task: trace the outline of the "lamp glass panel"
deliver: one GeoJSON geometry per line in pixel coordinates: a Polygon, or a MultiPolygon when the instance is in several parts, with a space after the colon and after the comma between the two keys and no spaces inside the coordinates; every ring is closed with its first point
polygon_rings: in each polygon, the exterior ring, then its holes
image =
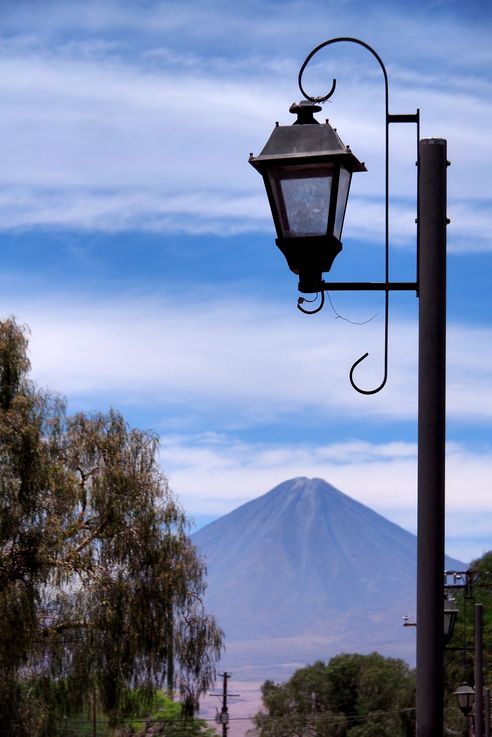
{"type": "Polygon", "coordinates": [[[283,237],[294,237],[326,235],[327,231],[333,171],[333,165],[324,165],[320,167],[280,167],[271,173],[274,195],[283,237]]]}
{"type": "Polygon", "coordinates": [[[444,637],[448,637],[450,633],[452,620],[450,612],[446,611],[444,613],[444,637]]]}
{"type": "Polygon", "coordinates": [[[454,599],[445,597],[444,602],[444,633],[445,641],[450,640],[453,634],[455,624],[458,613],[459,613],[455,603],[454,599]]]}
{"type": "Polygon", "coordinates": [[[342,166],[340,169],[338,193],[336,208],[334,230],[334,236],[339,240],[341,239],[341,235],[345,214],[351,178],[351,172],[350,172],[342,166]]]}

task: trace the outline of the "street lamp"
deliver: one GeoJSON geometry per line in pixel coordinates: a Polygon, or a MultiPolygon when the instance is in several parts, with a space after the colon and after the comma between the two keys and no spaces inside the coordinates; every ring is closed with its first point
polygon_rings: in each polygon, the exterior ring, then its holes
{"type": "Polygon", "coordinates": [[[382,60],[370,46],[359,39],[345,37],[327,40],[310,52],[301,67],[298,78],[299,88],[306,101],[293,108],[303,113],[292,127],[278,127],[259,156],[250,155],[250,162],[263,176],[277,232],[277,244],[286,257],[290,268],[299,275],[299,291],[320,293],[320,306],[310,311],[302,308],[303,296],[298,301],[298,308],[307,313],[319,311],[323,307],[325,291],[357,290],[382,291],[385,297],[384,340],[384,370],[382,380],[375,388],[363,388],[354,380],[354,371],[369,354],[363,354],[352,366],[349,376],[353,388],[364,395],[379,393],[387,381],[388,357],[389,293],[395,290],[415,291],[419,299],[418,497],[417,592],[417,674],[416,707],[417,737],[439,737],[443,731],[443,650],[442,572],[444,568],[445,385],[446,263],[446,185],[447,147],[445,139],[420,139],[419,113],[398,115],[389,113],[388,76],[382,60]],[[308,96],[302,85],[302,75],[311,58],[321,49],[338,42],[349,42],[364,47],[378,62],[384,78],[385,108],[385,276],[384,282],[324,282],[320,274],[329,271],[334,259],[341,249],[341,234],[351,173],[365,170],[365,166],[359,161],[326,124],[316,124],[313,115],[319,105],[335,92],[336,79],[327,95],[320,97],[308,96]],[[389,266],[389,126],[397,123],[414,123],[417,127],[418,201],[417,210],[417,277],[415,282],[391,282],[389,266]]]}
{"type": "Polygon", "coordinates": [[[352,173],[366,170],[365,165],[356,158],[328,122],[319,125],[313,114],[322,110],[320,106],[305,100],[291,106],[289,112],[297,114],[297,119],[292,126],[281,126],[277,124],[259,156],[250,156],[249,162],[262,174],[277,233],[276,244],[284,255],[291,270],[299,276],[299,291],[308,293],[319,292],[322,288],[322,273],[329,271],[334,259],[342,249],[341,236],[352,173]]]}
{"type": "Polygon", "coordinates": [[[462,686],[458,687],[454,693],[456,697],[458,706],[465,718],[466,724],[464,731],[464,736],[468,737],[472,731],[471,729],[473,717],[473,712],[475,704],[475,690],[467,684],[463,684],[462,686]]]}
{"type": "Polygon", "coordinates": [[[463,686],[458,687],[454,693],[456,697],[459,708],[464,715],[465,716],[469,716],[472,712],[475,699],[475,690],[470,686],[466,684],[461,685],[463,686]]]}

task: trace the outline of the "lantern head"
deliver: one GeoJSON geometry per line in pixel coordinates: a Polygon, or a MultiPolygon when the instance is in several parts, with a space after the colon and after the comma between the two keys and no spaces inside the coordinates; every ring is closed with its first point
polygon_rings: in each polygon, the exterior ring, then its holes
{"type": "Polygon", "coordinates": [[[464,715],[467,716],[472,712],[475,698],[475,693],[474,688],[466,684],[461,685],[463,686],[458,687],[454,693],[456,697],[458,706],[464,715]]]}
{"type": "Polygon", "coordinates": [[[356,158],[328,122],[321,124],[314,118],[314,113],[320,111],[321,107],[308,101],[291,105],[290,112],[297,114],[297,119],[292,126],[281,126],[277,124],[259,156],[250,155],[249,162],[263,177],[277,233],[276,244],[284,255],[291,270],[299,276],[299,291],[304,292],[320,292],[322,281],[322,273],[329,271],[335,258],[342,249],[341,237],[352,173],[358,171],[366,171],[365,165],[356,158]]]}

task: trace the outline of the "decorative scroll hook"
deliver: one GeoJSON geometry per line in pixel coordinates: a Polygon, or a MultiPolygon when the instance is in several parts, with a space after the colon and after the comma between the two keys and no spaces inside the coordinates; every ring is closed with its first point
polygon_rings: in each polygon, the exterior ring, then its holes
{"type": "Polygon", "coordinates": [[[320,44],[311,51],[303,63],[299,71],[298,78],[298,85],[301,92],[306,99],[312,102],[324,102],[332,96],[336,88],[336,79],[333,79],[331,88],[327,95],[318,97],[312,97],[306,93],[302,85],[302,76],[308,64],[314,55],[323,48],[332,44],[342,42],[349,42],[361,46],[370,52],[378,62],[383,73],[385,85],[385,102],[386,114],[388,114],[388,79],[386,69],[382,60],[375,50],[365,42],[353,37],[337,37],[326,41],[320,44]]]}
{"type": "Polygon", "coordinates": [[[356,384],[353,377],[354,372],[357,366],[365,360],[369,356],[368,352],[362,355],[351,367],[349,375],[350,382],[353,388],[358,392],[365,395],[372,395],[377,393],[383,389],[387,381],[388,375],[388,338],[389,316],[389,290],[386,288],[385,295],[385,313],[384,358],[384,368],[383,379],[379,386],[372,390],[363,389],[356,384]]]}
{"type": "Polygon", "coordinates": [[[326,41],[320,44],[311,51],[301,66],[298,77],[299,89],[305,98],[313,102],[323,102],[330,98],[336,87],[336,82],[334,78],[330,92],[323,97],[312,97],[307,95],[302,85],[302,76],[306,67],[314,55],[323,48],[339,42],[348,42],[361,46],[371,53],[378,63],[382,72],[384,80],[385,122],[385,286],[385,318],[384,373],[382,381],[377,388],[370,390],[360,388],[355,382],[353,376],[356,367],[367,358],[368,352],[360,357],[353,365],[349,373],[350,383],[355,390],[362,394],[369,395],[377,393],[386,385],[388,370],[388,328],[389,294],[389,88],[387,71],[381,58],[373,48],[359,39],[351,37],[337,37],[326,41]]]}
{"type": "Polygon", "coordinates": [[[308,63],[316,49],[307,58],[303,64],[299,73],[298,80],[298,85],[301,92],[306,99],[312,102],[317,103],[323,103],[329,99],[334,93],[336,88],[336,79],[334,78],[332,82],[332,86],[329,92],[325,96],[317,97],[312,97],[307,94],[304,90],[302,83],[302,75],[308,63]]]}

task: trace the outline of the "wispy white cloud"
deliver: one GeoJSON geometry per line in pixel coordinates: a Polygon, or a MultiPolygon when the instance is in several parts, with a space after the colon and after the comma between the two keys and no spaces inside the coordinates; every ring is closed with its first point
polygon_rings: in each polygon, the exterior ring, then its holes
{"type": "MultiPolygon", "coordinates": [[[[132,229],[232,233],[267,228],[268,217],[260,179],[247,164],[247,153],[260,150],[276,119],[288,123],[287,105],[296,94],[297,50],[286,54],[284,45],[262,37],[262,28],[241,5],[233,9],[212,4],[219,21],[207,34],[196,20],[212,11],[212,6],[153,4],[151,9],[132,10],[126,3],[88,4],[80,13],[81,38],[61,39],[57,36],[74,23],[63,4],[53,4],[54,11],[37,25],[21,11],[11,13],[12,28],[29,26],[6,43],[0,56],[0,88],[3,106],[0,140],[3,228],[56,226],[114,231],[132,229]],[[131,53],[131,38],[124,30],[142,34],[142,54],[131,53]],[[229,34],[242,28],[233,54],[229,34]],[[186,41],[197,33],[202,43],[192,46],[186,41]]],[[[466,70],[462,73],[435,72],[431,65],[417,67],[390,43],[387,55],[395,54],[392,110],[412,113],[418,104],[423,110],[423,135],[447,135],[453,166],[450,171],[451,246],[454,251],[490,251],[490,192],[487,175],[492,159],[492,149],[484,134],[492,113],[492,91],[477,62],[475,77],[468,52],[466,70]]],[[[377,238],[381,216],[379,198],[382,193],[382,85],[377,65],[355,53],[344,53],[341,78],[334,103],[326,106],[326,114],[334,118],[345,140],[367,161],[371,173],[359,178],[354,188],[358,217],[347,221],[348,237],[377,238]]],[[[413,229],[415,181],[413,132],[394,132],[392,187],[399,200],[392,204],[394,243],[407,243],[413,229]]],[[[280,19],[274,25],[274,38],[286,38],[299,23],[300,5],[286,2],[280,19]]],[[[302,8],[306,40],[316,37],[322,5],[314,2],[302,8]]],[[[329,56],[326,52],[315,66],[309,82],[325,85],[329,56]]],[[[462,44],[462,33],[448,20],[448,30],[440,36],[449,44],[462,44]]],[[[438,54],[419,25],[419,42],[429,57],[438,54]]],[[[351,15],[344,3],[334,5],[337,25],[351,15]]],[[[413,37],[411,20],[400,31],[413,37]]],[[[267,5],[263,12],[275,14],[275,5],[267,5]]],[[[374,17],[383,17],[376,7],[374,17]]]]}
{"type": "MultiPolygon", "coordinates": [[[[390,443],[344,442],[327,445],[307,444],[274,444],[244,443],[229,437],[205,436],[193,437],[187,436],[163,437],[161,441],[161,463],[173,487],[178,493],[186,509],[196,515],[219,516],[252,499],[288,478],[303,476],[324,478],[345,493],[379,512],[406,529],[416,533],[417,448],[414,443],[394,442],[390,443]]],[[[490,501],[492,469],[492,446],[479,451],[453,443],[448,445],[447,460],[447,553],[465,562],[479,556],[492,545],[490,534],[490,501]]]]}
{"type": "MultiPolygon", "coordinates": [[[[380,383],[382,339],[381,316],[367,325],[348,325],[328,311],[311,318],[267,300],[260,305],[239,297],[225,301],[206,296],[189,299],[185,305],[161,298],[127,296],[113,301],[78,299],[72,294],[29,303],[12,295],[2,297],[4,315],[13,312],[32,329],[31,347],[35,377],[42,384],[72,396],[109,394],[113,398],[145,404],[149,401],[198,406],[225,418],[224,423],[257,424],[290,414],[310,412],[319,417],[336,413],[366,419],[414,420],[416,411],[416,372],[417,338],[416,323],[393,317],[390,342],[390,376],[387,389],[375,398],[361,397],[351,389],[347,376],[348,369],[364,349],[371,354],[357,370],[357,381],[367,388],[380,383]]],[[[486,360],[492,344],[491,329],[450,324],[448,331],[448,415],[452,421],[489,423],[492,417],[490,360],[486,360]]],[[[372,308],[362,305],[348,313],[355,319],[372,308]]]]}
{"type": "MultiPolygon", "coordinates": [[[[74,303],[73,297],[51,301],[51,306],[23,303],[19,317],[31,325],[33,362],[38,380],[69,394],[109,391],[145,400],[149,395],[160,401],[198,402],[201,406],[229,408],[229,414],[251,419],[294,412],[308,406],[317,412],[338,408],[345,411],[406,417],[413,412],[414,401],[404,401],[397,406],[388,398],[379,409],[364,407],[349,388],[346,373],[362,335],[378,356],[380,336],[372,327],[362,333],[360,328],[348,329],[337,320],[330,324],[325,345],[319,342],[319,325],[293,310],[289,314],[273,303],[264,302],[261,306],[244,300],[218,301],[207,295],[204,299],[184,304],[150,298],[74,303]],[[339,383],[344,389],[335,388],[339,383]]],[[[395,366],[395,384],[412,383],[411,370],[404,367],[402,373],[395,366]]],[[[380,368],[376,359],[363,374],[368,382],[376,380],[380,368]]],[[[402,326],[401,341],[404,334],[414,343],[411,326],[402,326]]],[[[15,302],[9,302],[10,310],[15,309],[15,302]]]]}
{"type": "Polygon", "coordinates": [[[178,5],[172,0],[150,0],[144,3],[129,3],[124,0],[70,0],[48,0],[43,7],[31,0],[20,0],[12,4],[2,20],[10,33],[22,31],[30,23],[45,39],[65,33],[73,28],[75,17],[78,31],[85,33],[113,34],[131,32],[127,41],[137,43],[141,37],[159,39],[173,31],[183,43],[202,38],[205,20],[212,21],[207,29],[214,38],[230,37],[231,44],[251,47],[252,39],[272,53],[276,41],[296,37],[299,43],[318,35],[323,24],[335,36],[340,34],[341,26],[372,31],[375,42],[382,39],[403,58],[412,56],[415,52],[410,42],[421,42],[423,62],[439,57],[443,46],[453,41],[459,58],[444,58],[443,63],[464,67],[478,59],[490,58],[490,46],[479,42],[487,37],[487,30],[481,24],[489,9],[480,2],[464,6],[456,0],[425,5],[413,5],[411,15],[406,8],[383,1],[373,2],[362,18],[360,6],[336,0],[327,8],[323,0],[287,0],[268,2],[249,0],[233,7],[225,0],[189,0],[178,5]],[[463,59],[460,53],[464,48],[469,52],[463,59]],[[434,27],[437,22],[441,33],[437,35],[434,27]],[[298,23],[301,12],[303,23],[298,23]]]}
{"type": "Polygon", "coordinates": [[[0,188],[0,229],[11,230],[26,228],[64,228],[101,231],[111,233],[131,230],[145,232],[179,233],[232,235],[245,232],[272,232],[273,228],[265,197],[260,193],[229,192],[226,199],[222,191],[217,192],[201,190],[170,192],[165,189],[143,187],[139,188],[124,187],[107,189],[76,187],[53,188],[43,187],[33,189],[16,186],[0,188]]]}
{"type": "MultiPolygon", "coordinates": [[[[78,186],[66,186],[62,188],[13,186],[0,188],[0,230],[13,230],[35,228],[63,228],[116,233],[131,230],[140,232],[235,235],[243,233],[268,233],[274,238],[274,227],[262,185],[259,181],[256,191],[228,191],[226,198],[223,191],[201,190],[170,192],[165,188],[149,187],[89,188],[78,186]]],[[[448,253],[484,253],[492,251],[492,235],[488,205],[479,203],[455,202],[448,208],[451,224],[448,230],[448,253]]],[[[384,206],[382,200],[355,196],[350,200],[344,238],[345,242],[358,241],[383,245],[384,206]]],[[[390,247],[416,249],[415,204],[395,200],[391,206],[390,247]]]]}

